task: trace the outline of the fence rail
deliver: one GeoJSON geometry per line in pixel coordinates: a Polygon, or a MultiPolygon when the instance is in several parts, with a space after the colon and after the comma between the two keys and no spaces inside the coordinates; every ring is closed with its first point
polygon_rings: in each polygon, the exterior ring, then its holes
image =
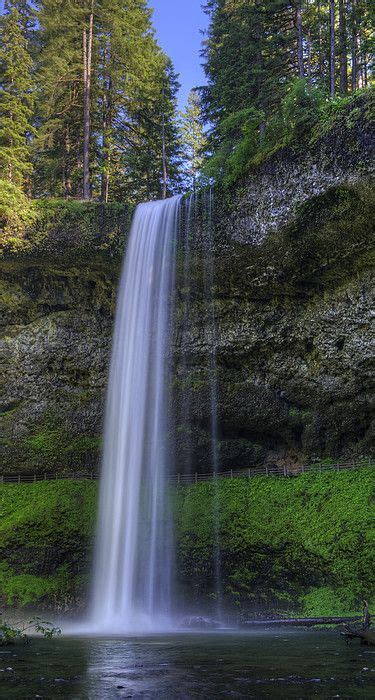
{"type": "MultiPolygon", "coordinates": [[[[341,462],[329,464],[319,463],[292,467],[273,465],[254,466],[249,468],[233,469],[227,471],[221,472],[215,476],[212,472],[210,473],[175,474],[169,476],[170,483],[177,485],[184,485],[195,484],[208,481],[215,479],[250,478],[257,476],[278,477],[295,477],[304,473],[320,473],[330,471],[334,471],[353,470],[366,467],[370,468],[375,466],[375,461],[369,459],[367,460],[341,462]]],[[[9,483],[36,483],[42,481],[69,480],[97,480],[100,476],[93,472],[75,472],[77,473],[36,474],[0,475],[0,484],[9,483]]]]}

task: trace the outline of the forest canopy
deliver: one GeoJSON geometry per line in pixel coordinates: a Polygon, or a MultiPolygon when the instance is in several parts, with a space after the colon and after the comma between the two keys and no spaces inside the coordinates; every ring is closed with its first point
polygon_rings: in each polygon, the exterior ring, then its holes
{"type": "Polygon", "coordinates": [[[210,136],[210,157],[207,169],[208,174],[216,178],[222,176],[229,182],[235,181],[248,164],[293,141],[298,143],[310,134],[314,125],[357,91],[368,88],[371,82],[373,40],[371,30],[371,3],[367,0],[291,0],[208,0],[206,7],[211,22],[203,51],[208,85],[202,89],[205,118],[212,126],[210,136]]]}
{"type": "Polygon", "coordinates": [[[162,197],[220,179],[231,185],[251,166],[279,148],[292,143],[302,145],[319,121],[371,84],[372,64],[371,3],[367,0],[208,0],[205,6],[210,24],[201,49],[208,85],[195,87],[182,115],[177,110],[178,79],[171,61],[156,43],[150,8],[145,0],[39,0],[33,4],[24,0],[6,0],[0,27],[0,157],[2,200],[10,193],[24,207],[23,197],[135,202],[162,197]]]}

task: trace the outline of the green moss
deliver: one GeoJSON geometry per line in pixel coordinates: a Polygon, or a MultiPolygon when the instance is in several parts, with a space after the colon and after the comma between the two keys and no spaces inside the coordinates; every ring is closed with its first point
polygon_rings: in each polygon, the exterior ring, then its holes
{"type": "Polygon", "coordinates": [[[305,410],[295,407],[291,407],[289,410],[289,417],[294,418],[298,421],[304,422],[308,420],[311,416],[311,411],[307,410],[305,410]]]}
{"type": "MultiPolygon", "coordinates": [[[[218,520],[225,606],[241,615],[256,611],[306,615],[348,615],[360,611],[362,598],[370,598],[374,590],[374,526],[372,519],[374,487],[372,470],[365,468],[361,470],[308,474],[288,479],[268,477],[237,478],[219,481],[217,487],[212,481],[171,490],[176,516],[177,560],[180,596],[186,601],[202,601],[210,605],[215,600],[213,518],[214,503],[218,504],[218,520]]],[[[10,605],[30,605],[81,600],[85,595],[96,516],[97,483],[83,480],[0,486],[0,590],[3,603],[10,605]]]]}
{"type": "MultiPolygon", "coordinates": [[[[280,281],[285,280],[286,289],[315,294],[341,285],[361,271],[370,269],[374,263],[372,214],[375,202],[374,190],[370,185],[364,183],[356,186],[342,185],[328,189],[325,193],[312,197],[297,209],[294,222],[285,229],[281,236],[269,238],[265,246],[265,252],[272,261],[277,248],[277,260],[283,259],[283,265],[280,271],[280,281]]],[[[310,357],[314,365],[319,365],[319,358],[314,350],[310,357]]]]}
{"type": "Polygon", "coordinates": [[[95,524],[97,483],[83,480],[79,481],[50,481],[20,485],[4,485],[0,487],[0,556],[2,563],[0,571],[0,595],[5,605],[30,605],[47,602],[61,602],[67,597],[74,600],[83,595],[95,524]]]}
{"type": "Polygon", "coordinates": [[[54,599],[62,601],[70,593],[69,566],[62,566],[51,576],[43,577],[24,573],[20,574],[16,574],[5,562],[0,565],[0,588],[3,598],[8,606],[14,606],[21,607],[28,606],[47,599],[52,600],[54,599]]]}
{"type": "Polygon", "coordinates": [[[303,616],[310,617],[321,617],[330,615],[332,616],[343,617],[358,616],[361,607],[359,601],[356,607],[353,606],[353,598],[350,594],[347,589],[339,587],[335,589],[325,586],[318,588],[313,588],[305,595],[301,597],[302,612],[303,616]]]}
{"type": "Polygon", "coordinates": [[[38,472],[42,471],[49,472],[57,465],[64,465],[65,470],[69,470],[78,471],[79,469],[91,467],[92,463],[96,463],[102,444],[102,440],[101,436],[95,436],[81,435],[73,437],[65,430],[54,426],[53,419],[50,424],[45,425],[35,434],[25,439],[23,445],[25,454],[27,454],[29,462],[38,472]]]}
{"type": "Polygon", "coordinates": [[[60,431],[45,429],[27,439],[26,444],[34,451],[46,457],[52,457],[60,446],[61,440],[61,436],[60,431]]]}
{"type": "MultiPolygon", "coordinates": [[[[216,490],[212,482],[181,489],[176,497],[180,587],[186,597],[209,598],[213,590],[213,511],[215,498],[218,505],[218,519],[224,591],[227,606],[240,609],[244,612],[269,610],[286,612],[290,606],[305,613],[318,605],[315,598],[307,597],[314,591],[329,587],[347,609],[357,610],[362,598],[368,596],[374,588],[374,558],[373,549],[374,531],[371,514],[374,495],[373,475],[369,469],[354,471],[303,475],[290,479],[282,479],[262,477],[220,481],[216,490]]],[[[322,593],[320,607],[324,614],[333,614],[332,607],[322,593]]]]}
{"type": "MultiPolygon", "coordinates": [[[[129,228],[132,209],[123,203],[104,204],[99,202],[84,202],[73,200],[40,199],[28,204],[33,210],[33,217],[24,222],[11,237],[6,237],[0,251],[0,256],[16,258],[25,255],[29,256],[48,254],[49,258],[54,257],[67,260],[89,259],[113,263],[113,258],[122,258],[125,238],[129,228]]],[[[1,225],[1,201],[0,203],[0,227],[1,225]]]]}

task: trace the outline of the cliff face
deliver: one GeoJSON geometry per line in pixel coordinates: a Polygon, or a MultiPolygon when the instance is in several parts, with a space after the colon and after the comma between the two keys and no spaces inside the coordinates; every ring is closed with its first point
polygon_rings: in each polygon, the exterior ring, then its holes
{"type": "MultiPolygon", "coordinates": [[[[266,162],[230,194],[215,193],[213,229],[214,283],[210,289],[217,325],[217,349],[219,440],[220,455],[223,467],[240,467],[265,460],[295,462],[314,457],[368,454],[370,448],[371,196],[368,165],[368,124],[361,106],[333,126],[307,153],[280,152],[266,162]]],[[[4,386],[1,399],[2,465],[3,473],[69,471],[97,467],[117,283],[128,222],[118,208],[114,217],[110,209],[78,207],[61,212],[56,205],[52,212],[44,211],[42,220],[26,238],[23,251],[6,251],[1,260],[1,351],[4,386]]],[[[179,440],[176,448],[180,466],[191,456],[197,469],[209,472],[209,358],[212,334],[207,324],[207,284],[205,292],[201,273],[206,261],[203,233],[199,214],[191,243],[188,331],[183,321],[186,296],[181,262],[177,309],[175,391],[179,440]],[[181,427],[188,406],[191,426],[188,432],[181,427]]]]}
{"type": "Polygon", "coordinates": [[[22,243],[21,250],[5,252],[1,260],[1,330],[2,394],[0,402],[1,442],[1,462],[4,473],[73,471],[96,468],[100,451],[103,409],[118,277],[128,223],[123,207],[110,207],[105,210],[100,206],[53,203],[41,211],[37,226],[22,243]]]}
{"type": "MultiPolygon", "coordinates": [[[[214,267],[216,271],[213,302],[217,326],[217,382],[220,456],[223,466],[237,468],[266,460],[290,465],[317,457],[341,457],[367,455],[371,447],[371,311],[373,301],[370,267],[371,232],[370,227],[371,194],[364,183],[339,185],[309,199],[298,209],[292,222],[257,245],[232,241],[222,221],[217,222],[216,237],[218,241],[214,267]]],[[[192,461],[204,470],[210,449],[208,373],[211,340],[205,328],[205,300],[198,290],[191,303],[191,329],[180,342],[184,349],[185,369],[179,368],[181,416],[188,396],[191,407],[192,433],[184,436],[181,419],[179,434],[185,450],[193,449],[192,461]]]]}

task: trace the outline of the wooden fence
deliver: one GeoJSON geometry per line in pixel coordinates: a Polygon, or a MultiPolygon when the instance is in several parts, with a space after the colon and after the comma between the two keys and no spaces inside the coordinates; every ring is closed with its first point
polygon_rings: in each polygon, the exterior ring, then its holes
{"type": "MultiPolygon", "coordinates": [[[[287,477],[292,478],[304,473],[320,473],[331,471],[353,470],[366,467],[370,468],[375,466],[375,461],[370,459],[366,460],[341,462],[331,464],[321,463],[292,467],[273,465],[255,466],[244,469],[233,469],[221,472],[216,477],[218,479],[245,478],[249,479],[256,476],[279,477],[287,477]]],[[[42,481],[67,480],[95,480],[99,478],[99,475],[93,472],[62,473],[52,474],[38,474],[0,475],[0,484],[9,483],[34,483],[42,481]]],[[[196,473],[189,474],[180,474],[170,475],[169,479],[172,484],[179,485],[184,485],[195,484],[212,480],[215,478],[214,473],[196,473]]]]}

